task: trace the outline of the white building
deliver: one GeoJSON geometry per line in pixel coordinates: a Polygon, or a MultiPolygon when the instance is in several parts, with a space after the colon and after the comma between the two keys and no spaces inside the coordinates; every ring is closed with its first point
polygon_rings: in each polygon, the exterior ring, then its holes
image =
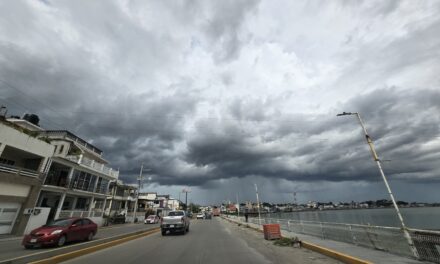
{"type": "Polygon", "coordinates": [[[180,201],[176,199],[172,198],[168,199],[167,203],[167,207],[171,210],[179,210],[180,208],[180,201]]]}
{"type": "Polygon", "coordinates": [[[133,214],[136,201],[136,197],[137,187],[131,185],[123,184],[121,180],[111,181],[109,188],[105,210],[105,215],[109,216],[120,215],[122,214],[126,216],[126,222],[133,222],[132,215],[133,214]]]}
{"type": "MultiPolygon", "coordinates": [[[[43,139],[36,138],[38,133],[8,121],[4,117],[0,116],[0,234],[10,234],[21,235],[25,230],[31,214],[25,214],[25,208],[35,208],[41,184],[50,164],[50,160],[55,148],[43,139]]],[[[29,123],[28,126],[34,127],[34,130],[39,130],[38,126],[29,123]]]]}
{"type": "Polygon", "coordinates": [[[37,204],[40,207],[50,207],[51,211],[48,220],[67,217],[88,217],[94,221],[100,226],[103,222],[103,215],[110,182],[118,179],[119,171],[114,170],[108,166],[108,162],[102,157],[102,151],[95,146],[89,143],[68,131],[64,130],[53,130],[40,132],[40,136],[47,139],[55,148],[51,164],[44,182],[42,188],[37,204]]]}

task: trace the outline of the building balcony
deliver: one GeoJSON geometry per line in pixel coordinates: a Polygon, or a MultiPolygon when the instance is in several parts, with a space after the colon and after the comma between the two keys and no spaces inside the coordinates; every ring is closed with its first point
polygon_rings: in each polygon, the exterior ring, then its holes
{"type": "Polygon", "coordinates": [[[68,155],[64,157],[73,162],[98,172],[106,175],[112,178],[117,179],[119,175],[119,171],[113,169],[109,167],[104,164],[96,162],[93,160],[85,157],[81,155],[68,155]]]}
{"type": "Polygon", "coordinates": [[[57,175],[48,175],[45,180],[44,183],[44,185],[49,185],[61,187],[68,188],[69,184],[68,178],[67,176],[63,177],[61,177],[57,175]]]}
{"type": "Polygon", "coordinates": [[[0,163],[0,172],[2,172],[14,174],[21,176],[36,178],[42,179],[44,176],[45,175],[36,171],[22,168],[9,165],[3,164],[0,163]]]}

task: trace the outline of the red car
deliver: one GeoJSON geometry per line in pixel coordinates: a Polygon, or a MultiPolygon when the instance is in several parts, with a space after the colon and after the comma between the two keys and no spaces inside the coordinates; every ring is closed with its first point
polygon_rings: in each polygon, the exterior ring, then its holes
{"type": "Polygon", "coordinates": [[[67,218],[65,219],[59,219],[55,220],[49,224],[38,228],[31,231],[30,235],[25,235],[23,239],[22,244],[25,248],[32,248],[36,246],[54,245],[59,246],[63,246],[66,242],[84,240],[92,240],[94,236],[97,232],[97,224],[87,218],[67,218]]]}

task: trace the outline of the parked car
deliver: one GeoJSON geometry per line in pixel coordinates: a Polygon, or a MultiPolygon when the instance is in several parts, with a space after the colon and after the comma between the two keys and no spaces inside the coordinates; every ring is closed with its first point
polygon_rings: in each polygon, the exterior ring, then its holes
{"type": "Polygon", "coordinates": [[[205,215],[205,219],[210,219],[211,221],[212,217],[212,214],[210,212],[206,212],[205,215]]]}
{"type": "Polygon", "coordinates": [[[49,245],[63,246],[67,242],[85,240],[92,240],[97,232],[97,224],[87,218],[67,218],[63,219],[58,219],[53,221],[49,224],[40,227],[31,231],[30,234],[23,236],[22,245],[27,249],[35,247],[39,247],[49,245]]]}
{"type": "Polygon", "coordinates": [[[203,213],[198,213],[196,217],[196,219],[205,219],[205,214],[203,213]]]}
{"type": "Polygon", "coordinates": [[[159,223],[159,217],[156,215],[150,215],[144,220],[144,224],[154,224],[159,223]]]}
{"type": "Polygon", "coordinates": [[[161,220],[161,232],[164,237],[168,231],[171,232],[180,232],[184,234],[189,231],[190,220],[187,216],[185,211],[181,210],[176,210],[178,211],[173,211],[169,212],[167,216],[163,217],[161,220]]]}

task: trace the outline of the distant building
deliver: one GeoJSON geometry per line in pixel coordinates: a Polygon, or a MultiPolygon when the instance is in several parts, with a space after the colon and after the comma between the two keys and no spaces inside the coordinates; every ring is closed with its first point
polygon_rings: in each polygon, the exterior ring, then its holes
{"type": "Polygon", "coordinates": [[[153,214],[161,216],[165,215],[169,211],[176,210],[180,208],[182,203],[178,200],[170,197],[168,194],[164,195],[158,194],[155,192],[148,192],[146,193],[140,193],[138,201],[138,212],[137,214],[139,219],[142,219],[147,214],[153,214]]]}
{"type": "Polygon", "coordinates": [[[168,203],[167,207],[171,210],[179,210],[180,208],[180,201],[176,199],[171,198],[169,199],[168,199],[167,203],[168,203]]]}
{"type": "Polygon", "coordinates": [[[136,197],[137,187],[130,185],[123,184],[123,182],[119,180],[110,182],[109,190],[107,195],[107,199],[105,211],[105,215],[109,216],[120,215],[126,215],[126,222],[133,222],[134,219],[129,218],[134,211],[136,201],[136,197]]]}
{"type": "Polygon", "coordinates": [[[229,204],[227,207],[227,212],[230,213],[235,213],[237,212],[237,208],[235,204],[229,204]]]}

